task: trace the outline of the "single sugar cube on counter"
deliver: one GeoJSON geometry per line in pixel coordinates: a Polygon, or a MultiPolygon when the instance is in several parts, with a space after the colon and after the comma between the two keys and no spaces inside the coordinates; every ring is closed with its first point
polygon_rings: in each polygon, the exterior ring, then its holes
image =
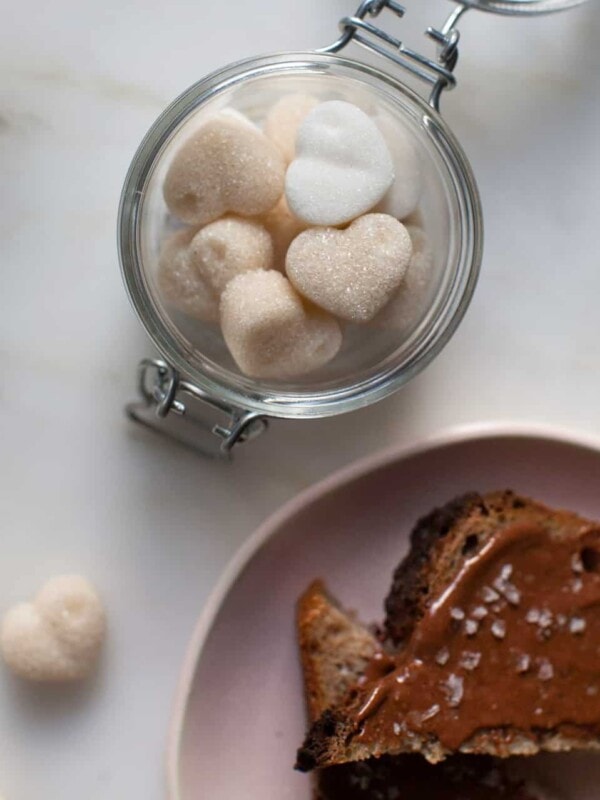
{"type": "Polygon", "coordinates": [[[433,276],[434,260],[433,251],[426,235],[422,229],[409,225],[406,226],[412,242],[413,250],[405,278],[391,299],[372,320],[372,324],[378,327],[403,331],[409,331],[415,324],[425,308],[427,296],[430,290],[433,276]]]}
{"type": "Polygon", "coordinates": [[[181,220],[192,225],[204,225],[230,212],[245,216],[257,216],[265,213],[275,206],[283,192],[285,169],[283,157],[276,146],[255,126],[240,119],[239,115],[225,111],[214,115],[201,125],[178,149],[168,169],[163,188],[165,201],[170,211],[181,220]]]}
{"type": "Polygon", "coordinates": [[[373,118],[387,145],[392,159],[395,177],[393,183],[375,209],[380,212],[389,214],[399,219],[404,220],[415,212],[421,196],[423,180],[421,162],[420,157],[409,131],[399,122],[383,110],[379,110],[373,118]]]}
{"type": "Polygon", "coordinates": [[[189,230],[177,232],[166,241],[159,262],[158,284],[164,299],[191,317],[207,322],[216,322],[219,318],[219,304],[221,293],[232,278],[243,272],[271,268],[273,264],[273,246],[270,234],[258,222],[231,216],[213,222],[197,231],[189,230]]]}
{"type": "Polygon", "coordinates": [[[295,156],[297,132],[300,125],[304,119],[319,103],[318,99],[311,95],[303,93],[296,93],[284,96],[271,107],[267,113],[264,125],[264,131],[268,138],[276,144],[287,163],[291,162],[295,156]]]}
{"type": "Polygon", "coordinates": [[[391,216],[379,214],[368,214],[356,220],[345,230],[330,228],[312,228],[300,234],[291,244],[286,259],[286,273],[297,290],[305,297],[337,317],[354,322],[368,322],[385,306],[404,279],[412,254],[411,238],[405,226],[391,216]]]}
{"type": "Polygon", "coordinates": [[[394,170],[391,156],[383,136],[372,119],[355,105],[344,101],[327,101],[318,105],[308,114],[299,127],[296,142],[296,155],[286,172],[285,189],[288,204],[295,215],[311,225],[328,226],[342,225],[372,210],[385,194],[394,181],[394,170]]]}
{"type": "Polygon", "coordinates": [[[261,222],[271,235],[274,252],[274,266],[281,271],[285,271],[285,260],[288,249],[291,243],[308,225],[293,215],[287,203],[285,196],[283,196],[274,208],[261,218],[261,222]]]}
{"type": "Polygon", "coordinates": [[[235,278],[228,284],[221,298],[221,326],[226,343],[241,371],[251,377],[279,380],[300,376],[323,366],[337,354],[342,342],[342,332],[337,321],[320,310],[307,306],[282,274],[276,271],[247,272],[235,278]]]}
{"type": "Polygon", "coordinates": [[[104,608],[95,590],[85,578],[77,575],[64,575],[52,579],[45,584],[32,602],[20,603],[9,610],[3,618],[0,638],[3,658],[11,670],[20,677],[37,682],[67,682],[83,679],[91,672],[96,662],[105,637],[106,625],[104,608]]]}

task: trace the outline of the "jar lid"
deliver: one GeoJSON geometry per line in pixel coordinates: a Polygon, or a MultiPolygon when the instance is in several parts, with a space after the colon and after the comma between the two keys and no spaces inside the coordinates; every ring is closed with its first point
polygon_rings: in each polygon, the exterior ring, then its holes
{"type": "Polygon", "coordinates": [[[561,11],[581,4],[587,0],[460,0],[464,5],[476,8],[485,11],[506,15],[532,16],[538,14],[544,14],[561,11]]]}

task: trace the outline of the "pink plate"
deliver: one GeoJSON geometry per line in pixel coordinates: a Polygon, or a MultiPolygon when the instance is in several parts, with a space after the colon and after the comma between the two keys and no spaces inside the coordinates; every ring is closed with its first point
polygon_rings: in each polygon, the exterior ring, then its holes
{"type": "MultiPolygon", "coordinates": [[[[391,572],[406,550],[408,534],[416,519],[434,506],[468,490],[514,489],[548,503],[600,519],[600,442],[554,431],[495,426],[465,429],[410,448],[395,449],[363,460],[331,476],[294,499],[256,531],[233,560],[204,610],[187,655],[177,699],[168,757],[170,798],[176,800],[310,800],[309,778],[292,770],[295,752],[306,727],[294,627],[294,608],[297,597],[314,577],[323,576],[343,603],[358,610],[363,621],[382,620],[382,601],[390,582],[391,572]]],[[[600,789],[600,756],[566,754],[529,759],[527,766],[564,800],[597,800],[600,789]]]]}

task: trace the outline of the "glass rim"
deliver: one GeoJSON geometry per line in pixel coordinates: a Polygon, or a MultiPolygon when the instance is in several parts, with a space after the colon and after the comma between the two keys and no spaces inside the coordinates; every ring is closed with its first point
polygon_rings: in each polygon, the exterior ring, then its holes
{"type": "Polygon", "coordinates": [[[587,2],[587,0],[460,0],[465,5],[480,10],[503,15],[514,16],[531,16],[554,13],[567,10],[587,2]]]}
{"type": "Polygon", "coordinates": [[[393,393],[422,370],[448,343],[463,317],[471,300],[479,274],[482,255],[483,225],[479,194],[470,165],[461,147],[443,118],[421,97],[397,78],[365,63],[337,55],[302,51],[280,53],[247,59],[229,65],[210,74],[184,91],[154,122],[135,153],[123,186],[118,217],[118,248],[122,276],[132,305],[150,338],[167,362],[206,393],[238,409],[272,417],[289,418],[327,417],[364,407],[393,393]],[[453,297],[454,307],[447,300],[440,312],[442,322],[432,334],[432,340],[423,351],[412,355],[407,362],[392,365],[366,378],[327,390],[306,388],[295,392],[262,386],[260,380],[245,379],[251,389],[235,386],[235,381],[218,379],[197,369],[190,362],[190,353],[173,336],[146,287],[140,255],[139,235],[144,189],[156,163],[176,127],[184,121],[192,110],[228,86],[262,74],[277,74],[320,65],[337,67],[373,78],[400,92],[426,116],[432,136],[438,137],[444,146],[443,156],[456,193],[460,199],[459,210],[462,226],[469,233],[467,247],[462,247],[457,272],[462,281],[458,297],[453,297]]]}

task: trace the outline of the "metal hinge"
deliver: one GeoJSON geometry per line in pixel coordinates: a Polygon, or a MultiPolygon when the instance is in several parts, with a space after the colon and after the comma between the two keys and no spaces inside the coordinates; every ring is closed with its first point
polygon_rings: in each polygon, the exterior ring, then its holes
{"type": "Polygon", "coordinates": [[[235,408],[211,396],[178,374],[176,370],[161,359],[143,359],[138,366],[138,382],[139,400],[126,405],[126,412],[130,419],[163,434],[196,451],[212,457],[229,458],[234,446],[255,438],[267,428],[267,420],[257,413],[235,408]],[[205,418],[207,405],[219,419],[210,424],[205,418]],[[201,406],[204,413],[200,415],[194,413],[194,406],[201,406]],[[185,427],[180,423],[185,416],[185,427]]]}
{"type": "Polygon", "coordinates": [[[437,60],[427,57],[407,47],[402,41],[368,20],[377,18],[385,9],[401,19],[407,10],[395,0],[363,0],[353,16],[343,18],[340,22],[341,36],[331,45],[318,51],[324,53],[337,53],[353,42],[387,59],[409,71],[414,75],[432,86],[429,103],[438,111],[442,90],[455,88],[456,79],[453,73],[458,59],[458,46],[460,34],[456,27],[457,22],[470,7],[461,3],[457,5],[440,29],[429,26],[424,34],[438,44],[437,60]]]}

